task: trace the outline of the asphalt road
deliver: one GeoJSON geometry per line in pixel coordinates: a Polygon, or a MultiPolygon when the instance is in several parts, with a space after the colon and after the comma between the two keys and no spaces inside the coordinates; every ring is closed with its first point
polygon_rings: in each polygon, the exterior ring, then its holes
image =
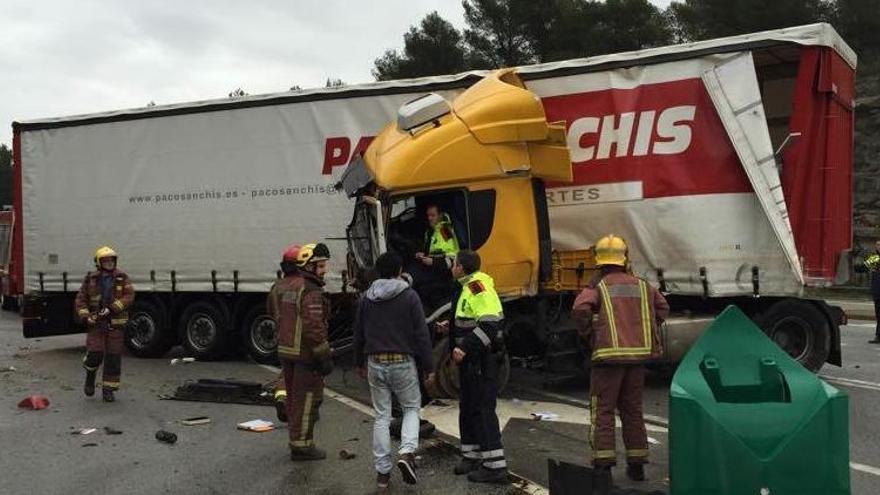
{"type": "MultiPolygon", "coordinates": [[[[83,335],[27,340],[20,338],[20,322],[14,314],[2,312],[0,316],[0,370],[12,365],[16,371],[0,372],[0,494],[37,493],[192,493],[373,493],[375,480],[369,443],[371,432],[367,385],[342,365],[328,380],[329,391],[318,427],[318,440],[332,455],[324,462],[294,465],[287,458],[285,429],[260,434],[237,431],[234,425],[252,418],[274,419],[274,409],[263,407],[159,400],[187,379],[224,378],[264,382],[274,378],[274,370],[242,360],[169,366],[170,358],[148,360],[125,357],[123,364],[123,389],[114,405],[81,396],[83,335]],[[44,393],[51,401],[50,409],[34,412],[16,408],[17,401],[31,393],[44,393]],[[171,447],[158,442],[152,437],[159,428],[178,433],[179,442],[171,447]],[[186,427],[179,424],[179,419],[203,415],[213,419],[210,425],[186,427]],[[353,451],[358,457],[344,462],[335,455],[342,447],[353,451]],[[69,434],[76,428],[95,427],[98,431],[86,436],[69,434]],[[104,425],[124,431],[122,435],[106,435],[104,425]]],[[[542,386],[544,376],[532,370],[515,370],[515,381],[498,404],[504,426],[504,442],[512,471],[535,482],[527,487],[534,493],[546,493],[548,458],[584,464],[588,461],[586,383],[549,390],[542,386]],[[554,421],[532,421],[532,412],[549,412],[558,416],[554,421]]],[[[825,366],[820,375],[850,394],[852,494],[865,495],[880,493],[880,446],[877,423],[880,418],[880,347],[865,344],[873,334],[873,323],[855,322],[844,329],[844,367],[825,366]]],[[[449,473],[457,457],[449,446],[435,440],[422,443],[420,489],[405,489],[398,475],[393,480],[393,493],[521,493],[517,488],[477,489],[449,473]]],[[[651,481],[640,488],[668,489],[667,439],[665,426],[669,377],[655,374],[649,378],[645,399],[653,461],[648,472],[651,481]]],[[[455,401],[443,401],[430,406],[423,413],[439,426],[442,438],[453,443],[457,434],[455,401]]],[[[621,472],[615,475],[618,484],[625,485],[621,472]]]]}
{"type": "MultiPolygon", "coordinates": [[[[820,371],[820,377],[849,395],[850,421],[850,456],[852,493],[856,495],[874,495],[880,492],[880,345],[866,343],[874,336],[875,323],[871,321],[852,321],[842,331],[843,367],[827,365],[820,371]]],[[[543,385],[546,377],[535,371],[516,370],[514,383],[506,393],[508,396],[560,401],[583,407],[588,407],[588,389],[586,383],[572,383],[565,387],[548,389],[543,385]]],[[[660,426],[668,424],[668,399],[670,376],[653,373],[648,376],[644,400],[645,413],[650,423],[660,426]]],[[[650,447],[656,463],[649,472],[656,479],[668,476],[665,454],[666,434],[658,428],[648,435],[661,443],[650,447]]],[[[577,461],[571,457],[556,452],[562,448],[553,449],[551,441],[549,449],[559,457],[577,461]]],[[[519,468],[524,472],[528,466],[540,465],[533,458],[519,468]]],[[[563,435],[564,428],[557,428],[556,437],[563,435]]],[[[565,444],[556,441],[557,446],[565,444]]]]}
{"type": "MultiPolygon", "coordinates": [[[[276,376],[269,370],[247,361],[234,361],[169,365],[170,357],[149,360],[126,357],[123,361],[122,388],[115,403],[109,404],[82,394],[84,335],[22,340],[18,316],[0,311],[0,370],[12,365],[16,370],[0,372],[0,494],[227,494],[238,493],[283,494],[362,494],[376,492],[371,450],[371,417],[334,398],[325,401],[317,428],[317,440],[329,453],[326,461],[294,464],[289,461],[285,428],[261,434],[236,430],[237,423],[258,418],[274,420],[274,408],[268,407],[159,400],[158,395],[170,393],[187,379],[222,378],[267,382],[276,376]],[[49,409],[33,411],[16,408],[19,400],[31,394],[44,394],[51,400],[49,409]],[[158,429],[172,431],[180,437],[175,445],[160,444],[153,436],[158,429]],[[194,416],[210,416],[211,424],[201,426],[182,426],[177,421],[194,416]],[[337,454],[344,447],[358,456],[352,460],[341,460],[337,454]],[[96,432],[83,436],[70,433],[79,428],[98,428],[96,432]],[[122,435],[108,435],[102,430],[106,426],[122,431],[122,435]]],[[[397,471],[392,479],[392,493],[520,493],[512,487],[477,488],[450,473],[458,456],[439,441],[421,443],[420,489],[406,489],[397,471]]]]}

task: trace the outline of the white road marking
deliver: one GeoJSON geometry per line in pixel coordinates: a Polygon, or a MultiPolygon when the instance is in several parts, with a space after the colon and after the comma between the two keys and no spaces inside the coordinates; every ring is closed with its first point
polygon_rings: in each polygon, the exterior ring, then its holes
{"type": "MultiPolygon", "coordinates": [[[[370,417],[375,417],[375,412],[373,408],[337,392],[325,386],[324,395],[370,417]]],[[[518,483],[512,484],[519,490],[530,495],[549,495],[549,490],[545,487],[529,479],[515,473],[510,472],[527,483],[518,483]]],[[[259,364],[259,366],[275,374],[281,373],[281,369],[272,365],[259,364]]],[[[456,425],[454,438],[458,439],[457,422],[457,413],[456,415],[456,425]]],[[[444,433],[448,433],[438,427],[444,433]]]]}
{"type": "MultiPolygon", "coordinates": [[[[498,404],[502,406],[499,412],[499,422],[504,416],[503,424],[515,417],[529,417],[516,410],[523,409],[524,404],[531,406],[539,406],[541,411],[557,412],[556,406],[560,406],[560,420],[588,425],[590,421],[585,416],[582,422],[575,419],[584,415],[579,413],[572,416],[572,411],[566,410],[564,404],[554,405],[546,402],[499,400],[498,404]]],[[[458,439],[457,412],[457,406],[452,405],[444,406],[429,406],[423,409],[423,418],[433,421],[440,431],[458,439]],[[455,419],[454,426],[445,415],[442,410],[455,411],[455,419]],[[433,408],[436,412],[430,417],[428,411],[433,408]],[[445,426],[441,427],[441,421],[445,426]]],[[[375,417],[374,409],[329,388],[325,388],[325,395],[370,417],[375,417]]],[[[854,387],[880,391],[880,383],[820,375],[823,379],[854,387]]],[[[515,475],[523,480],[528,481],[528,485],[514,484],[523,492],[533,495],[549,495],[549,490],[541,485],[519,475],[515,475]]],[[[880,477],[880,468],[854,462],[850,462],[850,469],[880,477]]],[[[583,403],[585,408],[589,408],[589,403],[557,394],[541,392],[544,395],[550,397],[556,396],[570,402],[583,403]]],[[[660,416],[645,415],[645,419],[652,419],[657,422],[668,425],[668,419],[660,416]]],[[[647,430],[657,432],[668,433],[668,428],[647,424],[647,430]]],[[[280,373],[280,368],[269,365],[259,364],[259,366],[275,374],[280,373]]],[[[649,443],[658,445],[661,443],[653,438],[649,437],[649,443]]],[[[567,406],[579,410],[583,408],[567,406]]],[[[450,404],[456,401],[443,401],[450,404]]],[[[618,417],[617,426],[620,426],[618,417]]]]}
{"type": "Polygon", "coordinates": [[[833,384],[849,387],[875,391],[880,391],[880,383],[846,378],[827,375],[820,375],[821,378],[833,384]]]}
{"type": "Polygon", "coordinates": [[[880,476],[880,468],[875,467],[857,463],[853,462],[850,462],[851,469],[869,474],[876,476],[880,476]]]}

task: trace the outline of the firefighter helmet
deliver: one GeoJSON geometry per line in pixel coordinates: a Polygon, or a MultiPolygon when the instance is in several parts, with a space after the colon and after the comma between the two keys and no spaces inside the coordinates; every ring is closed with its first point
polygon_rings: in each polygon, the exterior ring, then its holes
{"type": "Polygon", "coordinates": [[[94,259],[96,266],[100,267],[100,260],[106,258],[112,258],[116,259],[118,256],[116,252],[112,248],[108,246],[102,246],[96,250],[95,254],[94,259]]]}
{"type": "Polygon", "coordinates": [[[314,244],[307,244],[301,247],[298,252],[296,258],[296,265],[302,268],[310,263],[315,263],[321,261],[325,261],[330,259],[330,253],[328,247],[322,243],[318,243],[314,244]]]}
{"type": "Polygon", "coordinates": [[[293,244],[286,248],[282,255],[282,262],[288,262],[297,263],[299,254],[302,248],[303,247],[297,244],[293,244]]]}
{"type": "Polygon", "coordinates": [[[595,249],[596,254],[595,257],[597,265],[612,265],[625,267],[627,259],[627,246],[625,242],[621,237],[611,234],[602,237],[596,244],[595,249]]]}

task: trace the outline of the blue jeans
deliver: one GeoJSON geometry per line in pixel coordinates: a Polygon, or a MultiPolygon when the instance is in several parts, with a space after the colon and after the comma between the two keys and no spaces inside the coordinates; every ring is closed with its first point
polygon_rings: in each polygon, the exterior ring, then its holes
{"type": "Polygon", "coordinates": [[[409,357],[407,361],[399,363],[378,363],[368,359],[368,380],[370,387],[373,406],[376,413],[373,435],[373,452],[376,471],[383,474],[390,472],[393,466],[391,451],[390,424],[392,417],[392,394],[397,397],[403,412],[403,418],[399,454],[414,453],[418,447],[421,399],[418,373],[413,359],[409,357]]]}

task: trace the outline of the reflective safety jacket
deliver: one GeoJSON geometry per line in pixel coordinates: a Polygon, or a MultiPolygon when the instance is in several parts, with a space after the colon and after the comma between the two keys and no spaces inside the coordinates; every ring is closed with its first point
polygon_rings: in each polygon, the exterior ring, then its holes
{"type": "Polygon", "coordinates": [[[129,317],[129,309],[133,302],[135,293],[129,277],[123,271],[115,270],[109,275],[112,281],[112,289],[106,294],[102,294],[101,280],[103,272],[99,270],[87,274],[76,296],[74,308],[77,319],[85,323],[89,315],[96,315],[105,307],[110,310],[110,317],[105,320],[98,319],[96,325],[106,322],[113,328],[121,329],[127,324],[129,317]]]}
{"type": "Polygon", "coordinates": [[[438,256],[452,257],[456,256],[460,249],[458,241],[450,218],[447,214],[443,214],[439,222],[431,230],[426,233],[427,250],[429,255],[438,256]]]}
{"type": "Polygon", "coordinates": [[[581,336],[591,347],[592,363],[614,363],[643,362],[662,356],[658,324],[668,316],[669,308],[668,303],[659,291],[643,280],[623,272],[613,272],[605,275],[601,280],[582,291],[576,299],[571,313],[578,325],[581,336]],[[594,321],[594,314],[599,317],[594,321]]]}
{"type": "Polygon", "coordinates": [[[301,271],[286,276],[273,284],[268,296],[268,311],[275,321],[277,340],[277,351],[279,359],[288,361],[307,362],[323,361],[330,358],[330,349],[328,341],[328,326],[329,308],[324,296],[323,283],[319,278],[306,271],[301,271]]]}
{"type": "Polygon", "coordinates": [[[458,280],[462,289],[455,302],[455,314],[453,336],[453,345],[461,348],[468,355],[478,355],[488,352],[497,352],[501,350],[503,345],[503,321],[504,317],[502,304],[495,290],[493,278],[482,272],[476,272],[458,280]]]}

